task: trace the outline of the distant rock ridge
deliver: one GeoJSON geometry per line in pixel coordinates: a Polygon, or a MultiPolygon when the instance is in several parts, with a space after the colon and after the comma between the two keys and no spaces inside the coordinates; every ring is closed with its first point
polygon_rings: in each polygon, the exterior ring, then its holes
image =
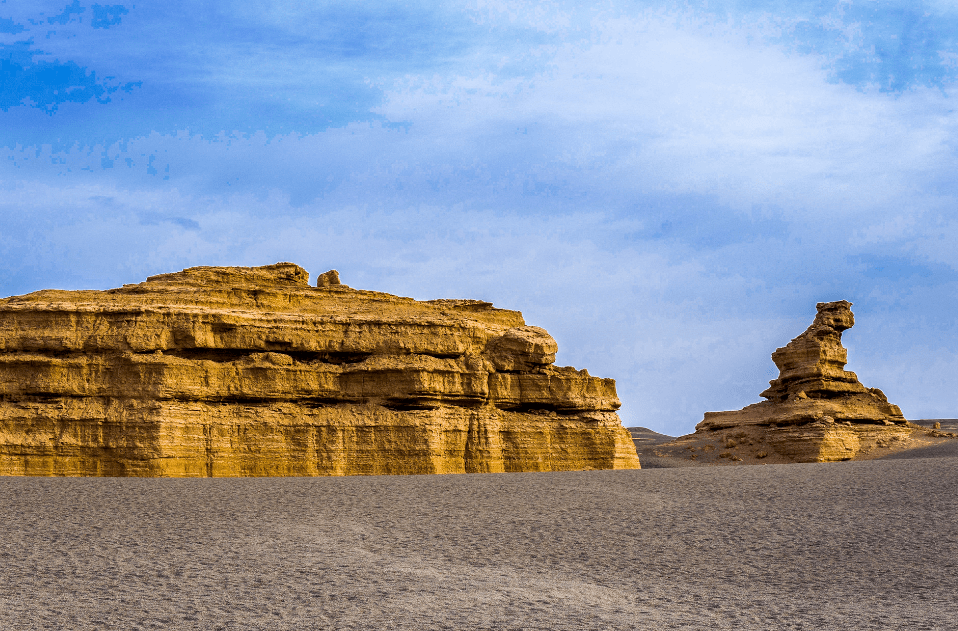
{"type": "Polygon", "coordinates": [[[657,448],[657,455],[664,457],[680,456],[699,462],[822,462],[874,456],[889,448],[903,447],[919,435],[932,439],[951,437],[931,434],[917,425],[908,423],[897,405],[890,404],[881,390],[863,386],[854,372],[846,371],[847,352],[842,343],[842,333],[855,324],[850,301],[817,303],[817,315],[806,331],[772,354],[772,358],[781,373],[760,396],[768,400],[735,411],[707,412],[694,433],[657,448]]]}
{"type": "Polygon", "coordinates": [[[195,267],[106,291],[42,291],[0,300],[0,475],[251,476],[387,474],[639,468],[630,434],[620,425],[614,380],[591,377],[587,371],[553,366],[558,345],[544,329],[526,325],[520,313],[475,300],[421,301],[343,286],[335,269],[320,275],[312,287],[305,269],[289,262],[259,267],[195,267]]]}

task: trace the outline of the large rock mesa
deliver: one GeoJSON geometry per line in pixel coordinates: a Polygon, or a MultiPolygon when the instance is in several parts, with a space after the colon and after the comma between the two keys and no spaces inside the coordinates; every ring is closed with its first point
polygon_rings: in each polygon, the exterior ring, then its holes
{"type": "Polygon", "coordinates": [[[570,470],[639,467],[634,448],[616,413],[619,404],[613,380],[591,377],[586,371],[554,366],[556,343],[542,328],[527,326],[520,313],[475,300],[418,301],[344,286],[334,270],[321,275],[311,288],[307,271],[289,262],[256,268],[201,267],[150,277],[145,282],[107,291],[42,291],[0,300],[0,475],[218,476],[319,475],[570,470]]]}

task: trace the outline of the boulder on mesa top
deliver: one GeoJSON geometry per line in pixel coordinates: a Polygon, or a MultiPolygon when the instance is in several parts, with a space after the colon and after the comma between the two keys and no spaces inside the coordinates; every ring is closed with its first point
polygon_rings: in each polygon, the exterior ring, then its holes
{"type": "Polygon", "coordinates": [[[341,285],[339,274],[337,270],[333,269],[317,276],[316,287],[324,287],[341,285]]]}

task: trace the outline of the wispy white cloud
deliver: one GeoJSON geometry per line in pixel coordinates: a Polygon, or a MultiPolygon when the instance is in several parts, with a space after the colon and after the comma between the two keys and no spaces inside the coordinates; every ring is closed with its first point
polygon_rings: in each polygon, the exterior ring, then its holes
{"type": "MultiPolygon", "coordinates": [[[[939,68],[922,75],[909,48],[880,68],[864,49],[902,34],[905,22],[865,11],[865,4],[741,3],[585,7],[578,3],[478,3],[429,12],[427,5],[358,11],[347,4],[326,6],[327,31],[315,30],[317,4],[214,3],[182,19],[182,31],[194,34],[166,47],[179,24],[162,10],[131,8],[118,25],[96,30],[71,21],[42,43],[35,24],[11,12],[10,20],[34,30],[4,34],[92,72],[109,56],[118,81],[144,80],[143,89],[108,105],[64,103],[54,115],[26,107],[10,107],[0,139],[0,290],[6,294],[49,286],[112,286],[190,265],[298,262],[317,274],[335,266],[350,285],[425,298],[456,296],[490,299],[553,331],[560,343],[560,360],[618,380],[625,421],[673,432],[690,430],[705,411],[753,402],[775,370],[767,355],[806,328],[816,301],[846,298],[855,301],[860,323],[847,334],[854,370],[914,416],[943,415],[958,378],[938,374],[957,345],[958,275],[953,76],[939,68]],[[905,85],[892,87],[890,67],[914,70],[905,85]]],[[[943,54],[958,51],[944,12],[940,25],[918,24],[943,54]]],[[[63,1],[36,13],[61,15],[63,1]]]]}

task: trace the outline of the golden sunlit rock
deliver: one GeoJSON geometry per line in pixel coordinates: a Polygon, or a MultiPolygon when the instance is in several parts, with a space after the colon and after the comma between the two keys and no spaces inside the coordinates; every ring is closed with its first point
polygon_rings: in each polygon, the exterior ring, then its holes
{"type": "Polygon", "coordinates": [[[694,433],[657,448],[657,455],[690,459],[698,463],[823,462],[877,457],[898,449],[921,446],[952,437],[944,434],[938,436],[919,426],[907,422],[898,406],[891,404],[880,390],[863,386],[853,372],[846,371],[847,353],[841,342],[841,333],[855,325],[850,301],[818,303],[816,319],[806,331],[771,355],[781,373],[761,395],[768,400],[735,411],[707,412],[694,433]]]}
{"type": "Polygon", "coordinates": [[[129,476],[274,476],[444,473],[639,468],[634,446],[615,411],[619,406],[614,380],[590,377],[586,371],[553,366],[557,344],[543,329],[526,326],[520,313],[475,300],[421,301],[343,286],[334,270],[321,275],[317,288],[309,286],[309,273],[290,262],[261,267],[196,267],[107,291],[42,291],[0,300],[0,473],[8,475],[129,476]]]}

